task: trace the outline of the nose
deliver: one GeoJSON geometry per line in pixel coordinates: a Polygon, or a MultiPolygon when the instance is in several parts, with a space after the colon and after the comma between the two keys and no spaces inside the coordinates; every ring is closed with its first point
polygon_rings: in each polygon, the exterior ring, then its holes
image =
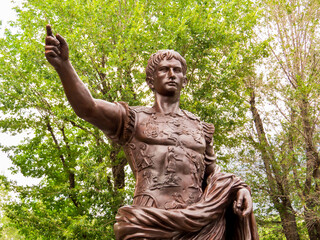
{"type": "Polygon", "coordinates": [[[168,77],[171,79],[175,79],[176,77],[173,69],[171,67],[168,72],[168,77]]]}

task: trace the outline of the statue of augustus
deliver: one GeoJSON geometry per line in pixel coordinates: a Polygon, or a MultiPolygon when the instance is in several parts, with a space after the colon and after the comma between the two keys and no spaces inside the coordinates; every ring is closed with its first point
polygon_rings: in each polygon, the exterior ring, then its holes
{"type": "Polygon", "coordinates": [[[68,100],[77,115],[100,129],[113,141],[123,146],[128,161],[136,179],[135,193],[132,206],[121,207],[118,211],[114,228],[117,240],[140,239],[196,239],[200,240],[209,239],[213,240],[232,239],[245,240],[258,238],[256,226],[252,210],[252,201],[249,187],[239,178],[232,174],[222,173],[216,163],[216,157],[213,147],[213,140],[214,126],[201,120],[190,112],[180,109],[179,104],[181,91],[187,84],[186,72],[187,68],[185,59],[178,53],[172,50],[161,50],[151,56],[146,69],[146,80],[148,85],[154,93],[154,107],[136,106],[129,106],[125,102],[113,103],[93,98],[87,88],[79,78],[69,60],[68,46],[65,40],[59,34],[53,36],[51,27],[47,25],[47,33],[45,51],[46,58],[56,70],[62,82],[68,100]]]}

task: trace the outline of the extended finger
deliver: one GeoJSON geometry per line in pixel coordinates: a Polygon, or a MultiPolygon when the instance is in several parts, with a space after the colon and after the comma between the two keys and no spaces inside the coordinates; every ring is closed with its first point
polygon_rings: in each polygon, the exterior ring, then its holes
{"type": "Polygon", "coordinates": [[[59,49],[57,49],[59,48],[53,45],[47,45],[46,47],[45,45],[45,49],[46,53],[48,51],[53,51],[58,55],[62,54],[61,53],[59,49]]]}
{"type": "Polygon", "coordinates": [[[47,36],[52,36],[53,38],[53,35],[52,30],[50,25],[48,25],[50,24],[46,25],[46,28],[47,36]]]}

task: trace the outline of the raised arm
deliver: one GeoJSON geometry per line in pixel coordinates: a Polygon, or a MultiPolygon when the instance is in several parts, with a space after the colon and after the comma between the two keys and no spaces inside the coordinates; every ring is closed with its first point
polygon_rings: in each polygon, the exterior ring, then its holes
{"type": "Polygon", "coordinates": [[[80,117],[96,126],[108,134],[114,134],[117,130],[121,121],[122,113],[122,109],[119,105],[101,100],[94,99],[87,88],[78,76],[71,63],[69,60],[69,49],[66,41],[58,33],[55,38],[52,33],[51,26],[46,25],[47,35],[45,41],[45,55],[48,61],[55,69],[59,75],[60,78],[63,85],[66,96],[76,114],[80,117]]]}

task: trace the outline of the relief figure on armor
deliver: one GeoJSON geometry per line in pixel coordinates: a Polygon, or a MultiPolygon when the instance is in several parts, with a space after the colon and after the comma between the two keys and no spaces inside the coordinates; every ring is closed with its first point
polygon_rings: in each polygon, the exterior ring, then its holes
{"type": "Polygon", "coordinates": [[[140,239],[209,239],[213,240],[232,239],[258,239],[257,231],[252,209],[252,202],[250,188],[239,178],[232,174],[221,172],[219,167],[216,163],[216,157],[213,147],[213,140],[214,126],[201,120],[190,112],[180,109],[179,105],[181,91],[188,83],[186,76],[187,67],[185,59],[178,53],[172,50],[161,50],[151,56],[146,67],[146,80],[148,85],[154,93],[154,107],[130,106],[122,101],[113,103],[93,98],[71,65],[67,42],[59,35],[53,36],[51,28],[48,24],[45,51],[46,58],[58,73],[68,100],[77,115],[100,129],[109,138],[123,147],[136,180],[134,197],[132,206],[121,207],[118,211],[114,228],[117,240],[140,239]]]}

